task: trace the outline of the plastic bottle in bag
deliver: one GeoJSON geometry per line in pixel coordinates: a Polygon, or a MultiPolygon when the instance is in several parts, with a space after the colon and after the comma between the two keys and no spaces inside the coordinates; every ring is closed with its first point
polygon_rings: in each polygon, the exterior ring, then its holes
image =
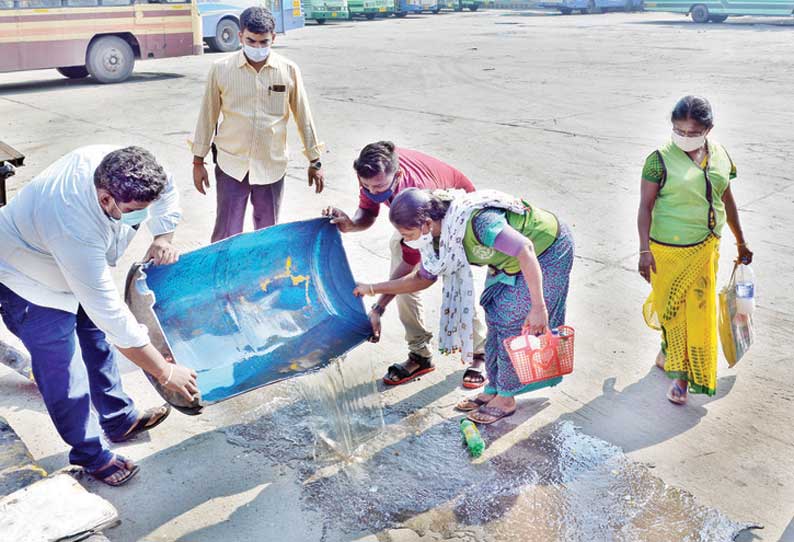
{"type": "Polygon", "coordinates": [[[736,299],[736,311],[738,315],[748,315],[752,314],[755,304],[754,296],[755,288],[755,281],[754,274],[750,266],[745,264],[740,264],[737,268],[735,277],[736,299]]]}

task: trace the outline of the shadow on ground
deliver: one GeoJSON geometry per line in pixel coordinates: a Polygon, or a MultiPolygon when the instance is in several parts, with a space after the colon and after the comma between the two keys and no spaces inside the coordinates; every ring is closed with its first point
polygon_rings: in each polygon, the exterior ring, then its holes
{"type": "MultiPolygon", "coordinates": [[[[5,84],[0,83],[0,96],[11,94],[23,94],[36,93],[75,88],[102,86],[90,77],[82,79],[70,79],[64,78],[52,69],[53,79],[34,81],[29,81],[5,84]]],[[[134,85],[140,83],[178,79],[185,77],[183,74],[173,73],[141,72],[136,72],[127,81],[113,85],[134,85]]]]}

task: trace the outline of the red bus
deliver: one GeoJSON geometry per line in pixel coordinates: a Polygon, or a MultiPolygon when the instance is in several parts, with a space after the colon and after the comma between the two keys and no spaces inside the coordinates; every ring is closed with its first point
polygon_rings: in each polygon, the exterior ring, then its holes
{"type": "Polygon", "coordinates": [[[100,83],[115,83],[127,79],[132,72],[136,59],[158,58],[201,54],[203,50],[201,20],[194,0],[0,0],[0,72],[54,68],[67,78],[82,78],[90,76],[100,83]]]}

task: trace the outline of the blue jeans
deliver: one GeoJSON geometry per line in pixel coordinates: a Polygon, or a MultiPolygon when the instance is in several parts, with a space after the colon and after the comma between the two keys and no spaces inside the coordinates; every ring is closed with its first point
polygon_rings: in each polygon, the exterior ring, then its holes
{"type": "Polygon", "coordinates": [[[72,447],[69,457],[72,464],[79,465],[90,471],[98,469],[110,461],[112,455],[102,433],[116,438],[126,433],[139,417],[132,400],[122,390],[120,375],[113,353],[104,333],[96,327],[81,306],[76,314],[56,309],[39,306],[29,302],[0,283],[0,314],[7,328],[22,341],[31,356],[33,375],[53,423],[64,441],[72,447]],[[82,360],[76,355],[76,344],[79,340],[82,360]],[[93,404],[96,416],[90,411],[93,404]]]}

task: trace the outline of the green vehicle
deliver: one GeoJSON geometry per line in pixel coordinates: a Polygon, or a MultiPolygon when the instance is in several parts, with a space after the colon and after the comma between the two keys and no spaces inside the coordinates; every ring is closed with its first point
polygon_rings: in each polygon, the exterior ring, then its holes
{"type": "Polygon", "coordinates": [[[319,24],[323,24],[328,20],[346,20],[351,18],[347,0],[302,0],[302,6],[306,20],[314,20],[319,24]]]}
{"type": "Polygon", "coordinates": [[[745,0],[741,1],[729,0],[690,0],[686,1],[678,0],[651,0],[644,3],[645,11],[667,12],[687,14],[697,23],[705,23],[709,22],[718,23],[724,22],[730,16],[789,16],[794,14],[794,0],[745,0]]]}
{"type": "Polygon", "coordinates": [[[474,0],[439,0],[437,9],[432,12],[437,13],[442,9],[447,9],[455,11],[461,11],[468,8],[471,11],[477,11],[483,3],[482,1],[474,0]]]}
{"type": "Polygon", "coordinates": [[[385,17],[394,13],[394,5],[393,0],[348,0],[348,8],[350,13],[350,17],[362,16],[371,20],[378,16],[385,17]]]}

